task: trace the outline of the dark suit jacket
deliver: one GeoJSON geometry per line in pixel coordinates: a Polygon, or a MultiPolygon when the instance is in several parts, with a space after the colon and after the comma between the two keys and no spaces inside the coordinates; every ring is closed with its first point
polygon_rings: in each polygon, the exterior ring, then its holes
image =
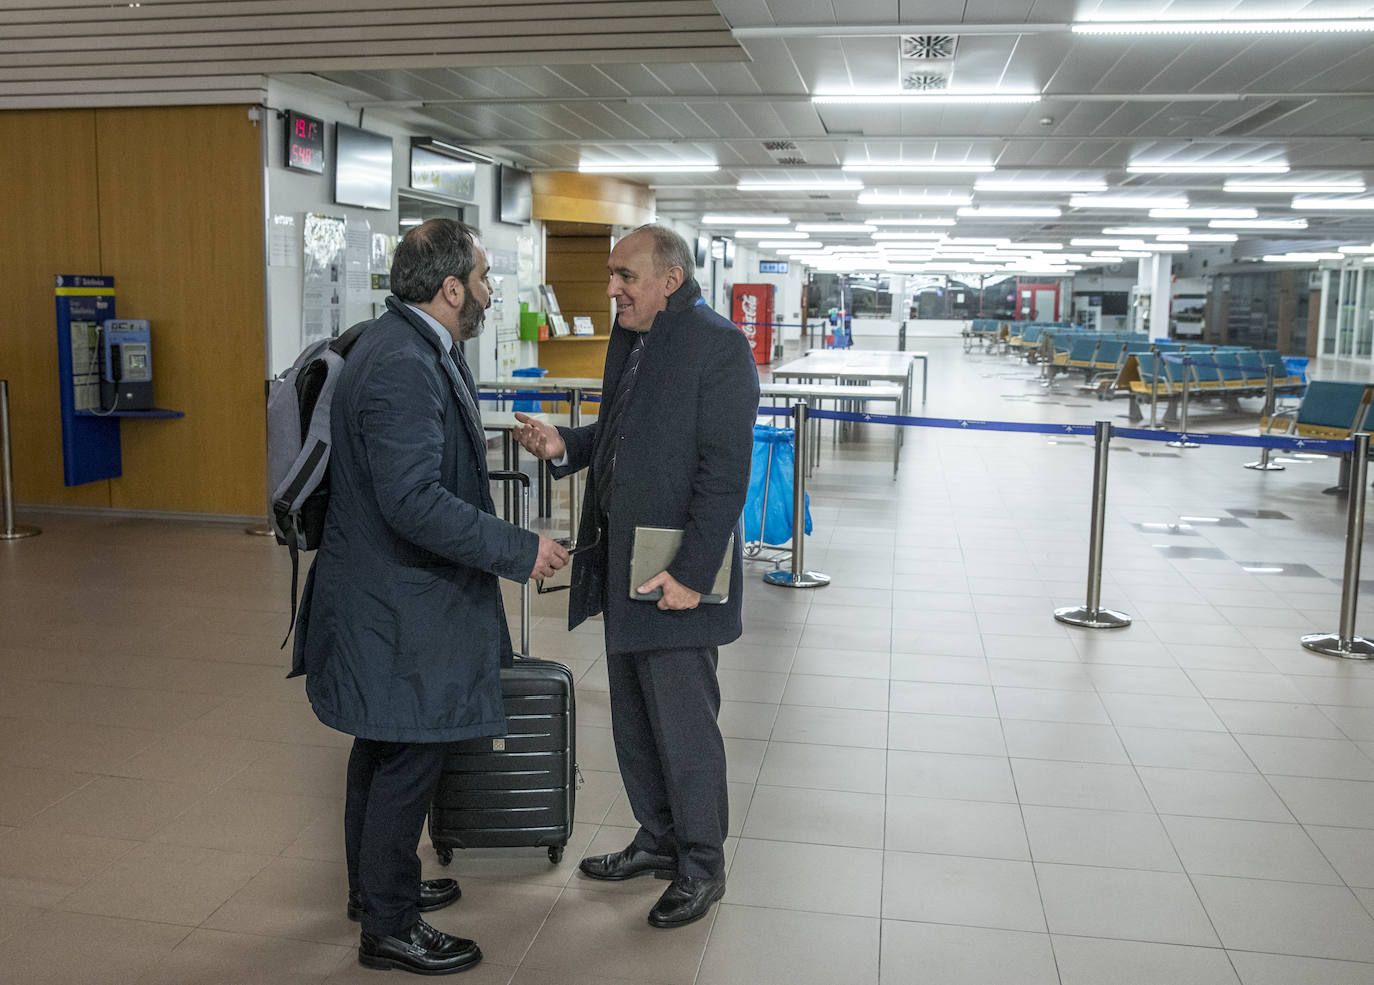
{"type": "Polygon", "coordinates": [[[331,406],[330,502],[322,542],[306,582],[296,631],[293,673],[307,672],[307,692],[317,716],[327,725],[355,736],[390,742],[440,742],[505,732],[498,666],[512,652],[497,576],[524,582],[533,567],[538,548],[538,536],[496,518],[490,493],[484,434],[458,395],[463,379],[432,329],[395,297],[387,299],[388,312],[367,328],[347,357],[331,406]]]}
{"type": "MultiPolygon", "coordinates": [[[[667,571],[683,585],[704,593],[710,589],[731,532],[736,531],[746,496],[759,391],[757,373],[748,341],[738,328],[701,303],[699,285],[688,278],[653,321],[625,417],[625,439],[618,450],[610,501],[608,529],[601,532],[601,548],[575,557],[569,606],[569,628],[605,609],[607,650],[619,652],[725,644],[741,635],[742,567],[740,552],[742,536],[736,535],[728,603],[683,611],[660,611],[654,603],[629,599],[629,563],[633,528],[638,525],[683,528],[683,544],[667,571]]],[[[563,476],[589,465],[601,420],[579,429],[560,429],[568,450],[568,462],[554,473],[563,476]]],[[[608,403],[635,334],[617,324],[612,329],[603,384],[608,403]]],[[[578,538],[585,543],[599,523],[594,477],[589,477],[578,538]]]]}

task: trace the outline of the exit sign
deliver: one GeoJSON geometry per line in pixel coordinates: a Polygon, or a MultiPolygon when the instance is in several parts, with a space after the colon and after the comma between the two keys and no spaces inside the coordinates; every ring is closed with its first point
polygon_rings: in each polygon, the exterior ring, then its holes
{"type": "Polygon", "coordinates": [[[759,274],[784,274],[788,273],[788,261],[759,261],[759,274]]]}

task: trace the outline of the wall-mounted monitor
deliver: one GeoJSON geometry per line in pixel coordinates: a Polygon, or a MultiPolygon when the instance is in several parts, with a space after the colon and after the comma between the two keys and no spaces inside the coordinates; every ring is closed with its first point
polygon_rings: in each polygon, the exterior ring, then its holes
{"type": "Polygon", "coordinates": [[[695,265],[699,268],[705,266],[709,257],[711,239],[709,235],[703,234],[697,236],[695,248],[695,265]]]}
{"type": "Polygon", "coordinates": [[[735,242],[731,239],[724,239],[723,244],[723,252],[722,265],[724,269],[729,269],[734,266],[736,250],[735,242]]]}
{"type": "Polygon", "coordinates": [[[531,221],[532,211],[532,192],[530,172],[502,164],[498,169],[497,210],[499,221],[512,224],[527,224],[531,221]]]}
{"type": "Polygon", "coordinates": [[[410,165],[411,175],[410,188],[435,192],[463,201],[472,202],[475,197],[476,162],[459,160],[430,150],[424,147],[412,145],[410,165]]]}
{"type": "Polygon", "coordinates": [[[391,137],[340,123],[335,125],[335,178],[334,201],[338,204],[384,210],[392,208],[393,142],[391,137]]]}

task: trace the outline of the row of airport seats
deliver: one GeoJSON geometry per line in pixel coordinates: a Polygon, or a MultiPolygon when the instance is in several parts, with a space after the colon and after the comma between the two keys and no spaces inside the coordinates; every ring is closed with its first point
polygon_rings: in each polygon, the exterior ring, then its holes
{"type": "Polygon", "coordinates": [[[1276,398],[1302,395],[1306,382],[1301,374],[1290,372],[1278,350],[1259,350],[1236,346],[1205,346],[1177,343],[1156,343],[1149,352],[1133,352],[1126,355],[1117,374],[1105,383],[1108,390],[1130,395],[1130,420],[1143,420],[1140,400],[1167,400],[1164,422],[1174,421],[1179,402],[1186,390],[1190,405],[1203,401],[1219,400],[1231,413],[1242,414],[1238,401],[1243,397],[1265,397],[1271,370],[1276,398]]]}
{"type": "Polygon", "coordinates": [[[1067,322],[1019,322],[996,319],[976,318],[961,332],[964,342],[964,351],[970,351],[975,343],[989,349],[998,348],[1002,351],[1035,347],[1043,331],[1086,331],[1067,322]]]}

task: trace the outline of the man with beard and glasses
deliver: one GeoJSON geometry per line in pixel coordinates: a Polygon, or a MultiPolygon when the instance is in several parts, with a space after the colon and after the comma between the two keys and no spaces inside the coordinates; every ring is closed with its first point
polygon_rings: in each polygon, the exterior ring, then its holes
{"type": "Polygon", "coordinates": [[[362,922],[358,961],[366,967],[437,975],[467,970],[482,959],[476,943],[435,930],[419,914],[454,902],[461,893],[454,879],[422,880],[416,848],[437,785],[447,742],[506,733],[499,669],[512,650],[498,581],[549,577],[569,559],[557,542],[496,518],[489,486],[485,442],[474,384],[459,343],[480,333],[490,298],[487,257],[473,229],[453,220],[436,219],[407,232],[395,254],[386,313],[365,328],[348,356],[331,403],[330,499],[323,537],[305,585],[296,634],[292,675],[307,674],[306,693],[320,722],[355,737],[348,765],[345,822],[349,917],[362,922]]]}

